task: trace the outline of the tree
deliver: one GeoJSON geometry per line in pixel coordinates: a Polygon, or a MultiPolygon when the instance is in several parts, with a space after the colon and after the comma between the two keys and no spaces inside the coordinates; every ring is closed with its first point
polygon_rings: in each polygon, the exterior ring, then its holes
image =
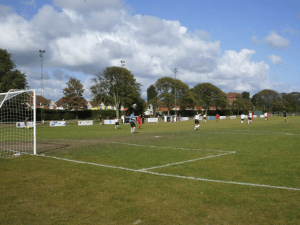
{"type": "Polygon", "coordinates": [[[216,108],[221,107],[226,107],[228,103],[227,97],[225,93],[220,89],[212,84],[208,83],[199,83],[193,89],[195,101],[203,107],[203,109],[204,109],[208,110],[210,107],[215,106],[216,108]]]}
{"type": "Polygon", "coordinates": [[[147,102],[150,104],[152,104],[154,113],[155,113],[156,109],[158,105],[158,92],[157,92],[155,87],[154,85],[150,85],[150,86],[147,90],[147,102]]]}
{"type": "Polygon", "coordinates": [[[243,95],[238,94],[233,102],[232,106],[233,106],[234,109],[238,110],[238,116],[240,111],[241,110],[244,114],[245,107],[246,109],[245,98],[244,99],[243,95]]]}
{"type": "Polygon", "coordinates": [[[270,110],[270,107],[273,102],[276,101],[280,100],[279,94],[275,91],[273,90],[265,89],[257,93],[252,97],[251,101],[252,101],[254,106],[265,111],[270,110]]]}
{"type": "Polygon", "coordinates": [[[20,71],[15,69],[15,65],[13,61],[11,60],[11,56],[6,50],[0,49],[0,93],[9,91],[11,89],[27,89],[28,87],[27,78],[26,80],[26,75],[20,71]]]}
{"type": "Polygon", "coordinates": [[[238,115],[241,109],[242,113],[246,113],[247,114],[250,109],[253,109],[253,104],[249,99],[248,95],[247,94],[245,99],[243,94],[241,95],[237,95],[235,100],[233,102],[233,108],[238,110],[238,115]]]}
{"type": "Polygon", "coordinates": [[[161,101],[165,104],[168,109],[168,116],[170,113],[171,108],[175,105],[175,87],[176,89],[176,104],[177,104],[181,107],[185,108],[186,104],[185,99],[189,99],[189,95],[191,98],[189,87],[179,79],[175,79],[168,77],[165,77],[158,79],[155,84],[156,89],[158,93],[158,97],[160,101],[161,101]]]}
{"type": "Polygon", "coordinates": [[[137,98],[133,98],[132,100],[134,103],[128,107],[128,111],[131,112],[135,111],[135,115],[143,115],[147,106],[145,102],[142,98],[137,96],[137,98]]]}
{"type": "Polygon", "coordinates": [[[250,93],[248,92],[242,92],[242,97],[247,100],[250,100],[250,93]]]}
{"type": "Polygon", "coordinates": [[[63,101],[67,108],[67,109],[76,111],[76,119],[78,119],[78,111],[81,110],[85,110],[87,109],[87,105],[86,101],[83,96],[84,91],[83,86],[79,80],[75,78],[70,78],[70,79],[67,83],[67,87],[63,90],[64,98],[63,96],[63,101]]]}
{"type": "Polygon", "coordinates": [[[277,100],[279,101],[273,101],[270,105],[270,110],[272,110],[274,112],[281,112],[285,110],[285,108],[284,104],[282,100],[277,100]]]}
{"type": "Polygon", "coordinates": [[[286,111],[292,111],[297,112],[295,111],[300,111],[300,93],[298,92],[293,92],[288,94],[282,93],[281,96],[283,101],[286,109],[286,111]]]}
{"type": "Polygon", "coordinates": [[[169,77],[165,77],[158,79],[155,84],[156,89],[158,93],[158,96],[159,100],[163,102],[168,109],[168,114],[169,116],[172,105],[174,105],[175,99],[175,90],[174,79],[169,77]]]}
{"type": "Polygon", "coordinates": [[[188,85],[184,83],[177,79],[176,82],[176,96],[178,100],[177,103],[180,107],[181,110],[185,110],[188,108],[193,108],[195,104],[194,97],[192,92],[188,86],[188,85]]]}
{"type": "Polygon", "coordinates": [[[137,82],[133,75],[130,71],[125,68],[121,67],[107,67],[101,72],[96,75],[92,80],[93,86],[90,88],[92,97],[94,101],[101,101],[105,104],[110,103],[114,104],[116,111],[116,116],[120,117],[119,116],[119,112],[121,104],[122,105],[131,109],[134,110],[137,108],[139,109],[143,109],[143,102],[140,96],[140,91],[141,84],[137,82]],[[136,103],[137,107],[131,107],[135,105],[136,103]]]}

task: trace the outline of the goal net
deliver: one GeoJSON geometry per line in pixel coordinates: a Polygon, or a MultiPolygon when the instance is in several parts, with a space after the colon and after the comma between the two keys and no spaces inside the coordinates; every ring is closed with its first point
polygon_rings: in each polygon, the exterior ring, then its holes
{"type": "Polygon", "coordinates": [[[0,158],[9,158],[23,154],[36,154],[36,103],[35,90],[11,90],[6,93],[0,93],[0,158]]]}

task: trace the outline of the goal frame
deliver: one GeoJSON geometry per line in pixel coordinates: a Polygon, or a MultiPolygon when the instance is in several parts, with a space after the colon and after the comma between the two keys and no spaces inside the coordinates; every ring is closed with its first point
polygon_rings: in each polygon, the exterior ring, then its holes
{"type": "Polygon", "coordinates": [[[4,141],[0,140],[0,148],[4,144],[4,148],[2,148],[4,157],[0,158],[10,158],[14,155],[5,154],[5,152],[17,152],[17,155],[25,154],[29,154],[36,155],[37,153],[37,149],[36,142],[37,144],[36,135],[36,94],[35,89],[27,89],[17,90],[13,89],[4,93],[0,93],[0,97],[2,96],[4,98],[0,98],[0,111],[4,123],[2,124],[2,120],[0,120],[2,128],[0,126],[1,136],[2,134],[1,129],[7,129],[3,127],[8,126],[8,130],[13,129],[18,129],[18,123],[25,128],[25,133],[23,137],[17,136],[12,136],[14,141],[6,140],[4,136],[4,141]],[[14,107],[9,106],[9,112],[6,113],[9,115],[6,115],[3,108],[7,102],[18,96],[26,93],[29,95],[23,95],[28,98],[22,99],[19,103],[15,104],[14,107]],[[8,113],[14,112],[13,109],[19,113],[23,116],[22,120],[19,118],[19,115],[15,116],[10,122],[7,118],[12,115],[8,113]],[[25,152],[18,144],[23,145],[18,138],[22,139],[22,138],[26,137],[25,144],[25,152]],[[28,113],[30,116],[30,126],[26,123],[28,118],[28,113]],[[10,149],[10,148],[14,148],[14,144],[18,150],[10,149]],[[24,117],[27,117],[24,122],[20,122],[24,121],[24,117]],[[27,148],[26,143],[29,143],[27,148]],[[7,145],[8,149],[7,150],[5,145],[7,145]],[[7,123],[9,125],[2,125],[7,123]],[[26,112],[24,115],[21,113],[26,112]],[[21,106],[25,103],[25,105],[21,106]],[[24,110],[26,111],[19,111],[24,110]]]}

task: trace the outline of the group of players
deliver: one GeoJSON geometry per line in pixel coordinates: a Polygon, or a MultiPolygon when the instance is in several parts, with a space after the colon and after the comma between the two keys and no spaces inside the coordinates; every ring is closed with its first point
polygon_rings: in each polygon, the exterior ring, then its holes
{"type": "MultiPolygon", "coordinates": [[[[135,127],[136,129],[135,120],[137,120],[137,122],[139,125],[138,124],[138,129],[140,129],[141,125],[141,115],[138,116],[137,119],[135,118],[134,113],[134,112],[130,115],[129,120],[131,128],[131,133],[135,133],[135,127]]],[[[116,130],[119,126],[119,119],[120,118],[116,117],[115,128],[116,130]]]]}
{"type": "MultiPolygon", "coordinates": [[[[135,133],[135,127],[136,129],[135,120],[134,112],[130,115],[129,120],[131,128],[131,133],[135,133]]],[[[198,130],[196,129],[200,127],[200,118],[201,114],[197,114],[196,116],[195,114],[195,125],[194,130],[198,130]]],[[[248,124],[253,123],[253,113],[250,111],[248,115],[248,124]]],[[[139,130],[141,126],[141,116],[140,114],[137,118],[138,128],[139,130]]],[[[116,130],[119,126],[119,120],[117,116],[116,118],[115,128],[116,130]]],[[[265,121],[268,121],[269,115],[269,114],[267,111],[264,115],[265,119],[265,121]]],[[[241,115],[241,123],[243,123],[245,118],[246,118],[246,115],[242,114],[241,115]]],[[[206,114],[204,114],[203,117],[203,122],[206,123],[206,114]]],[[[284,110],[283,115],[286,123],[286,113],[284,110]]],[[[217,123],[220,117],[217,113],[216,118],[217,123]]]]}
{"type": "MultiPolygon", "coordinates": [[[[194,130],[198,130],[196,129],[200,127],[200,120],[199,122],[201,114],[197,114],[196,116],[195,114],[195,125],[194,130]]],[[[253,122],[253,113],[250,111],[248,115],[248,124],[254,123],[253,122]]],[[[264,113],[265,121],[268,121],[269,116],[269,112],[265,112],[267,113],[264,113]]],[[[245,118],[247,117],[245,116],[247,115],[241,114],[241,123],[243,123],[245,118]]],[[[284,110],[283,115],[285,121],[286,123],[286,110],[285,112],[284,110]]],[[[206,124],[206,114],[204,114],[203,116],[203,120],[206,124]]],[[[217,123],[220,117],[217,113],[216,118],[217,123]]]]}

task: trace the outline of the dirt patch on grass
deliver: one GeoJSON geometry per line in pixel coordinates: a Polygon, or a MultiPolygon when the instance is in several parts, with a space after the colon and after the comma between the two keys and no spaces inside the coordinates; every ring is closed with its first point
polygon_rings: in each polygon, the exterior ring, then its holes
{"type": "Polygon", "coordinates": [[[64,139],[66,140],[42,140],[37,142],[37,153],[40,154],[45,154],[53,152],[61,151],[74,148],[86,148],[89,146],[95,145],[98,143],[108,143],[106,144],[113,142],[122,142],[136,144],[141,144],[146,142],[150,140],[153,140],[159,138],[163,138],[153,135],[143,135],[137,136],[137,134],[133,134],[129,136],[109,137],[104,137],[94,138],[70,140],[64,139]]]}

